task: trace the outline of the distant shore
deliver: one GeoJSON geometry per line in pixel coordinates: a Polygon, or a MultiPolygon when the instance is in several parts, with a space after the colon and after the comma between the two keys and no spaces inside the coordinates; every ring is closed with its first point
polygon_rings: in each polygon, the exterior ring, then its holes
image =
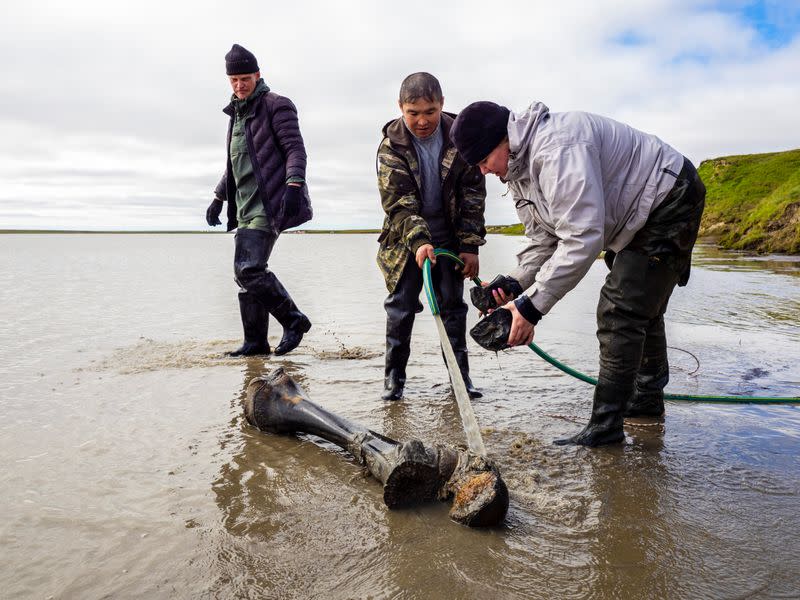
{"type": "Polygon", "coordinates": [[[220,234],[224,234],[224,231],[182,230],[146,230],[140,231],[118,230],[48,230],[26,229],[0,229],[0,235],[5,234],[127,234],[220,234]]]}
{"type": "MultiPolygon", "coordinates": [[[[89,235],[93,234],[108,235],[113,234],[136,235],[186,234],[193,235],[201,234],[224,235],[228,232],[221,231],[187,230],[161,231],[157,230],[143,231],[95,230],[22,230],[9,229],[0,231],[0,235],[28,234],[33,235],[49,234],[68,235],[76,234],[89,235]]],[[[727,250],[754,255],[764,254],[798,255],[794,248],[779,247],[772,250],[765,250],[761,248],[744,248],[725,243],[714,227],[706,227],[701,228],[699,239],[707,243],[718,247],[723,250],[727,250]]],[[[288,231],[283,233],[292,235],[341,234],[367,234],[377,236],[381,231],[377,229],[332,229],[328,230],[304,230],[288,231]]],[[[487,233],[497,235],[520,236],[524,235],[524,227],[521,223],[511,225],[496,225],[486,226],[487,233]]]]}
{"type": "MultiPolygon", "coordinates": [[[[228,232],[220,230],[213,231],[201,230],[144,230],[140,231],[120,230],[48,230],[26,229],[0,229],[0,234],[129,234],[224,234],[228,232]]],[[[381,229],[303,229],[284,232],[290,234],[379,234],[381,229]]],[[[521,235],[525,233],[522,224],[515,225],[492,225],[486,227],[488,233],[512,235],[521,235]]]]}

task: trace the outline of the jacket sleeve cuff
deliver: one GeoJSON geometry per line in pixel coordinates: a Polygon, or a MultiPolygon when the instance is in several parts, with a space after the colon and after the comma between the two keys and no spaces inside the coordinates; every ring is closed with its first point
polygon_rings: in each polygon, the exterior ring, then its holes
{"type": "Polygon", "coordinates": [[[299,177],[305,181],[305,169],[295,167],[291,168],[288,168],[286,174],[287,180],[294,177],[299,177]]]}
{"type": "Polygon", "coordinates": [[[285,184],[295,183],[305,184],[305,180],[303,177],[299,176],[291,176],[286,178],[285,184]]]}
{"type": "Polygon", "coordinates": [[[529,297],[525,295],[522,295],[513,301],[520,314],[528,321],[535,326],[540,321],[543,315],[533,304],[529,297]]]}
{"type": "Polygon", "coordinates": [[[479,247],[475,245],[470,245],[462,244],[459,248],[459,252],[467,253],[472,254],[479,254],[479,247]]]}
{"type": "Polygon", "coordinates": [[[417,250],[422,246],[426,244],[432,244],[431,240],[422,237],[418,237],[411,242],[409,249],[412,253],[412,254],[416,255],[417,250]]]}
{"type": "Polygon", "coordinates": [[[227,177],[227,170],[225,175],[224,174],[218,184],[215,186],[214,193],[215,198],[222,201],[227,201],[227,191],[226,187],[227,177]]]}

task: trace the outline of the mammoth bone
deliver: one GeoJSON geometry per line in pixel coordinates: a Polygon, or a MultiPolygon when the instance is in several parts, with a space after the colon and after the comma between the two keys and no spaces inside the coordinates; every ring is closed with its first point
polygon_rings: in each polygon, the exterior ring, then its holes
{"type": "Polygon", "coordinates": [[[301,388],[281,367],[267,376],[254,378],[248,385],[245,402],[245,415],[248,422],[263,431],[280,434],[307,433],[320,437],[348,451],[384,486],[383,500],[390,509],[404,507],[423,502],[454,498],[449,517],[460,523],[475,527],[496,525],[502,521],[507,511],[509,500],[508,490],[496,466],[487,458],[442,445],[425,445],[420,440],[396,441],[332,413],[312,402],[301,388]]]}

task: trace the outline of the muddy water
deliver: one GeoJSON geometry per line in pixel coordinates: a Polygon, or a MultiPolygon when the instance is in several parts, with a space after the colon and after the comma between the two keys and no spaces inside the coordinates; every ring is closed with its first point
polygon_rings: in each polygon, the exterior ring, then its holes
{"type": "MultiPolygon", "coordinates": [[[[1,598],[796,598],[800,592],[800,416],[798,407],[669,403],[664,424],[629,424],[625,446],[595,450],[554,447],[551,439],[577,430],[588,416],[591,388],[553,369],[524,348],[496,355],[471,346],[473,379],[486,395],[472,404],[489,453],[498,460],[511,492],[511,510],[502,529],[476,532],[448,521],[446,504],[389,512],[382,503],[380,487],[343,453],[317,440],[267,436],[246,427],[240,410],[243,391],[250,379],[281,365],[294,374],[317,403],[391,436],[465,443],[430,315],[420,314],[415,329],[406,400],[388,405],[380,400],[383,339],[382,282],[373,261],[374,236],[283,236],[277,246],[272,265],[315,324],[301,349],[283,358],[236,360],[222,356],[240,336],[232,273],[232,237],[221,235],[0,236],[0,414],[1,598]]],[[[700,394],[798,395],[800,385],[800,264],[797,260],[749,259],[700,248],[690,286],[675,293],[668,315],[673,375],[669,390],[700,394]]],[[[594,305],[605,267],[599,261],[581,284],[536,328],[539,345],[575,368],[595,374],[594,305]]],[[[508,269],[520,239],[492,236],[481,258],[483,278],[508,269]]],[[[273,343],[281,333],[273,323],[273,343]]]]}

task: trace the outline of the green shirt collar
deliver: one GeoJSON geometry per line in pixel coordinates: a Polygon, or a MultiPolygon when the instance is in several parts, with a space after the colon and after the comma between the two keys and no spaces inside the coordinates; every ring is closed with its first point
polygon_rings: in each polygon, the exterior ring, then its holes
{"type": "Polygon", "coordinates": [[[237,114],[246,114],[249,110],[250,107],[261,95],[270,91],[269,87],[261,77],[257,83],[253,93],[245,99],[238,99],[235,94],[232,94],[231,103],[234,109],[237,114]]]}

